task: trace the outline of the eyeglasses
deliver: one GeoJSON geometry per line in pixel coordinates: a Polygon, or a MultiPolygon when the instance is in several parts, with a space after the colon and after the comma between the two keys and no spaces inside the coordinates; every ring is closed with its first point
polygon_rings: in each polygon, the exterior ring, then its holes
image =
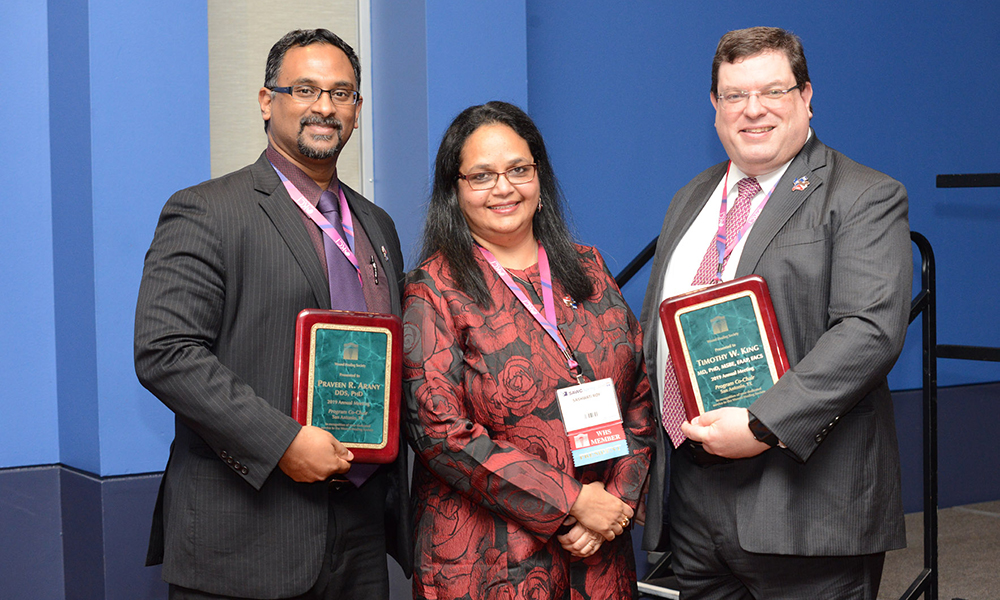
{"type": "Polygon", "coordinates": [[[295,100],[304,103],[313,103],[317,101],[323,93],[328,93],[333,104],[338,105],[356,105],[360,94],[356,91],[348,89],[334,89],[328,90],[322,89],[316,86],[306,85],[295,85],[293,86],[268,88],[272,91],[289,94],[295,100]]]}
{"type": "Polygon", "coordinates": [[[513,167],[503,172],[498,172],[484,171],[458,175],[458,179],[463,179],[467,181],[472,190],[480,191],[493,189],[498,181],[500,175],[504,175],[509,183],[513,185],[519,185],[529,183],[535,178],[537,164],[526,164],[513,167]]]}
{"type": "Polygon", "coordinates": [[[756,95],[760,103],[769,107],[778,106],[788,93],[801,87],[797,85],[787,89],[782,89],[774,88],[765,90],[745,91],[747,90],[733,91],[717,95],[717,99],[722,102],[725,109],[730,110],[742,109],[747,103],[750,97],[756,95]]]}

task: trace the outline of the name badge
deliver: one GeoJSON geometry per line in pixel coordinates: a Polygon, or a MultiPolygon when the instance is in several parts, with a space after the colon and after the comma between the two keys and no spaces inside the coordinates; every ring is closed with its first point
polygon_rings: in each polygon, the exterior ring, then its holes
{"type": "Polygon", "coordinates": [[[623,427],[619,405],[613,381],[609,378],[599,380],[557,390],[557,398],[572,451],[573,462],[577,467],[627,455],[629,451],[623,427]]]}

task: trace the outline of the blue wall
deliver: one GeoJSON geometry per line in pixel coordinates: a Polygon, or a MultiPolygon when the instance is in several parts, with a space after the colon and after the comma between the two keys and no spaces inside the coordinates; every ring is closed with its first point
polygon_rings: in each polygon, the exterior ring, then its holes
{"type": "MultiPolygon", "coordinates": [[[[813,79],[816,135],[826,143],[901,180],[910,191],[912,227],[928,236],[938,257],[939,343],[997,346],[1000,323],[991,315],[998,292],[993,242],[1000,220],[997,189],[936,189],[935,174],[1000,171],[1000,143],[996,140],[1000,7],[984,0],[951,3],[917,2],[809,4],[784,0],[755,6],[753,20],[738,17],[746,4],[728,0],[710,3],[576,1],[571,5],[540,0],[372,0],[372,66],[376,201],[394,215],[410,267],[416,257],[430,168],[445,126],[464,107],[499,98],[528,107],[544,134],[582,241],[599,247],[616,272],[656,235],[671,195],[699,171],[726,158],[715,134],[708,94],[711,57],[720,34],[732,28],[768,23],[791,29],[803,37],[813,79]]],[[[210,177],[206,7],[204,0],[129,2],[122,0],[8,0],[0,6],[0,68],[5,112],[0,127],[11,184],[0,193],[0,290],[0,532],[5,540],[34,530],[41,542],[28,553],[0,555],[0,597],[14,573],[41,598],[65,586],[69,597],[99,597],[93,590],[141,590],[131,597],[158,597],[157,572],[139,566],[156,480],[133,475],[163,470],[172,433],[171,413],[137,384],[132,367],[133,312],[142,263],[161,207],[171,192],[210,177]]],[[[996,386],[952,389],[942,397],[942,478],[950,477],[941,505],[997,498],[996,482],[973,473],[996,471],[996,438],[985,426],[997,421],[996,386]],[[975,423],[971,456],[963,419],[975,423]]],[[[941,360],[940,383],[948,386],[1000,380],[996,364],[941,360]]],[[[907,399],[900,414],[909,509],[914,509],[914,444],[920,416],[907,399]]],[[[915,327],[891,382],[895,390],[919,387],[919,328],[915,327]]],[[[638,310],[649,271],[626,286],[626,298],[638,310]]]]}
{"type": "Polygon", "coordinates": [[[171,192],[209,177],[207,6],[203,0],[139,3],[105,0],[16,0],[0,5],[0,34],[5,42],[0,59],[5,113],[2,126],[5,162],[12,184],[4,189],[0,268],[4,310],[0,311],[0,470],[0,531],[4,540],[22,538],[24,531],[35,531],[31,553],[14,543],[0,551],[0,596],[40,598],[163,597],[158,570],[141,567],[158,477],[110,477],[162,470],[173,431],[171,414],[137,383],[132,365],[133,314],[143,258],[161,207],[171,192]]]}
{"type": "Polygon", "coordinates": [[[168,411],[138,385],[132,365],[133,317],[143,258],[163,203],[173,191],[209,177],[207,7],[203,1],[136,3],[101,0],[51,0],[49,4],[20,0],[0,8],[0,32],[6,41],[1,62],[7,112],[2,124],[6,166],[16,184],[4,189],[2,228],[4,310],[0,312],[0,365],[4,386],[0,402],[0,467],[61,463],[102,476],[162,470],[173,425],[168,411]]]}
{"type": "MultiPolygon", "coordinates": [[[[909,190],[911,226],[931,240],[938,260],[939,343],[994,346],[1000,336],[1000,322],[983,309],[996,305],[996,250],[989,241],[1000,226],[1000,190],[936,190],[937,173],[1000,172],[1000,143],[997,139],[1000,39],[1000,9],[993,1],[879,3],[857,0],[827,4],[780,1],[754,4],[754,16],[747,19],[743,2],[677,3],[642,1],[622,5],[593,0],[580,0],[570,12],[557,3],[538,1],[528,3],[529,106],[544,135],[583,240],[599,246],[615,273],[657,234],[671,195],[704,168],[726,158],[713,127],[714,113],[709,101],[711,60],[720,35],[731,29],[766,24],[791,29],[803,39],[815,93],[813,125],[820,140],[853,158],[901,180],[909,190]]],[[[942,360],[939,383],[951,385],[1000,379],[997,365],[942,360]]],[[[905,352],[890,380],[894,389],[920,387],[919,329],[913,329],[905,352]]],[[[630,304],[638,310],[648,277],[645,272],[625,289],[630,304]]]]}
{"type": "Polygon", "coordinates": [[[376,202],[388,210],[398,226],[403,252],[409,267],[415,266],[419,253],[419,239],[435,156],[443,133],[456,115],[469,106],[499,98],[526,107],[528,102],[526,23],[524,0],[490,2],[401,0],[391,2],[372,0],[372,60],[374,165],[376,186],[376,202]]]}
{"type": "Polygon", "coordinates": [[[4,40],[0,57],[0,79],[3,83],[4,118],[0,120],[0,138],[4,146],[3,168],[12,176],[11,184],[0,189],[0,285],[4,297],[0,317],[0,467],[58,462],[59,456],[58,420],[56,395],[52,209],[49,151],[48,51],[46,7],[32,0],[14,0],[0,9],[0,39],[4,40]]]}

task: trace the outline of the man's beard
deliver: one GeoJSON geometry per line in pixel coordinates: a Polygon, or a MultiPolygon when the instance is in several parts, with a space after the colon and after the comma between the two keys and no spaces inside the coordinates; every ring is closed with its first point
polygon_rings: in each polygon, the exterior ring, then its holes
{"type": "MultiPolygon", "coordinates": [[[[305,117],[300,122],[300,130],[297,140],[298,151],[304,156],[311,159],[322,160],[333,158],[337,156],[342,148],[342,123],[335,117],[322,118],[318,117],[305,117]],[[309,124],[318,124],[336,127],[337,144],[331,148],[325,149],[318,149],[307,144],[307,138],[304,133],[305,126],[309,124]]],[[[311,139],[318,141],[329,141],[333,136],[311,136],[311,139]]]]}

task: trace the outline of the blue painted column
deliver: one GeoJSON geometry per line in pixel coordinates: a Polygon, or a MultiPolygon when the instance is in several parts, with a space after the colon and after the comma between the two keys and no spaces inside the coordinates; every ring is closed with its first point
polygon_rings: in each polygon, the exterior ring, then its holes
{"type": "Polygon", "coordinates": [[[504,100],[528,109],[526,16],[524,1],[401,0],[397,1],[372,0],[372,47],[373,129],[376,202],[388,210],[396,222],[408,267],[415,266],[434,159],[443,133],[453,118],[468,106],[494,100],[504,100]]]}
{"type": "Polygon", "coordinates": [[[0,68],[6,99],[2,130],[11,184],[3,190],[0,283],[4,290],[0,324],[2,392],[0,398],[0,532],[5,540],[31,535],[32,544],[0,549],[0,597],[93,598],[156,598],[166,591],[156,570],[142,566],[158,476],[117,477],[163,470],[173,427],[172,415],[137,383],[132,365],[133,317],[143,258],[163,203],[172,192],[206,179],[209,174],[207,8],[203,0],[128,2],[121,0],[14,0],[0,5],[0,33],[7,42],[0,68]]]}

